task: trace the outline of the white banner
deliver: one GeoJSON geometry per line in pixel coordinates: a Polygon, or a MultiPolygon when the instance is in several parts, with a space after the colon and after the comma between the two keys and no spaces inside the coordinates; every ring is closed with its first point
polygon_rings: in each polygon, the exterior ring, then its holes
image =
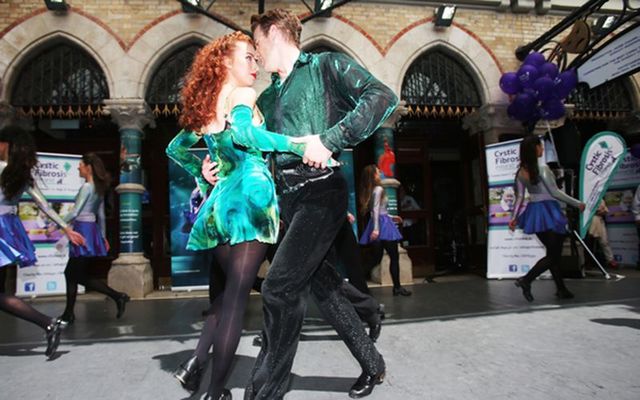
{"type": "MultiPolygon", "coordinates": [[[[29,195],[24,195],[19,205],[19,215],[29,236],[36,248],[36,254],[38,261],[34,266],[17,269],[16,290],[16,296],[30,296],[64,294],[66,289],[64,271],[68,257],[68,246],[59,230],[48,236],[46,232],[49,221],[45,216],[30,199],[29,195]]],[[[76,155],[38,153],[38,169],[35,178],[37,184],[55,211],[63,216],[71,210],[76,195],[84,181],[78,174],[78,167],[81,157],[76,155]]]]}
{"type": "MultiPolygon", "coordinates": [[[[488,236],[487,267],[487,278],[516,278],[525,274],[541,258],[545,255],[545,248],[540,244],[535,235],[528,235],[519,230],[511,232],[508,227],[515,200],[515,194],[513,189],[515,175],[520,162],[519,153],[520,139],[486,146],[487,173],[489,185],[488,236]]],[[[525,194],[525,208],[529,194],[525,194]]],[[[544,163],[544,155],[540,161],[544,163]]]]}
{"type": "Polygon", "coordinates": [[[626,154],[626,145],[623,139],[614,132],[606,131],[597,134],[590,139],[584,148],[581,161],[581,167],[579,197],[586,206],[585,210],[580,215],[580,234],[583,239],[586,235],[593,216],[610,183],[612,175],[614,175],[626,154]]]}
{"type": "Polygon", "coordinates": [[[605,218],[609,242],[614,258],[619,264],[634,266],[638,264],[638,237],[636,229],[634,216],[631,210],[631,203],[636,189],[640,183],[640,160],[628,152],[618,169],[611,179],[609,189],[604,197],[609,212],[605,218]]]}

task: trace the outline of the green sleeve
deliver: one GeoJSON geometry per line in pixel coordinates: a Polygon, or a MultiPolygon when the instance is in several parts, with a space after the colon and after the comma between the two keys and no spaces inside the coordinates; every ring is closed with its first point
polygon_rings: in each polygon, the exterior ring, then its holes
{"type": "Polygon", "coordinates": [[[255,127],[252,123],[252,119],[253,113],[251,108],[245,105],[236,105],[231,112],[231,125],[233,141],[243,147],[256,149],[263,152],[289,152],[302,156],[304,152],[305,146],[303,143],[296,143],[292,142],[290,137],[275,133],[259,127],[255,127]]]}
{"type": "Polygon", "coordinates": [[[373,134],[393,112],[398,104],[398,99],[391,89],[378,80],[354,60],[342,54],[327,53],[321,62],[322,75],[327,77],[344,100],[353,108],[336,124],[320,134],[321,141],[325,147],[335,153],[340,151],[348,146],[354,146],[373,134]]]}
{"type": "Polygon", "coordinates": [[[188,150],[200,140],[201,136],[192,131],[188,131],[183,129],[177,134],[167,147],[166,152],[167,156],[188,172],[192,176],[196,179],[198,186],[202,193],[207,193],[210,187],[210,186],[202,176],[201,172],[202,160],[188,150]]]}

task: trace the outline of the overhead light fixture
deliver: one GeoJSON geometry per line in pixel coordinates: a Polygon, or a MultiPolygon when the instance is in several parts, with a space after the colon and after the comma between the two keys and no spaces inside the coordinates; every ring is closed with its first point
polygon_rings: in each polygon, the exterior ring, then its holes
{"type": "Polygon", "coordinates": [[[451,25],[456,11],[456,6],[452,5],[442,5],[437,7],[435,15],[435,27],[447,27],[451,25]]]}
{"type": "Polygon", "coordinates": [[[324,17],[328,17],[331,15],[331,11],[328,11],[323,13],[323,11],[328,9],[328,8],[332,7],[333,3],[334,3],[333,0],[315,0],[315,2],[314,13],[319,14],[324,17]]]}
{"type": "Polygon", "coordinates": [[[600,16],[593,22],[592,27],[592,32],[597,35],[599,35],[609,31],[612,27],[616,21],[616,17],[611,15],[607,16],[600,16]]]}
{"type": "Polygon", "coordinates": [[[187,13],[192,13],[197,12],[196,8],[197,9],[202,7],[201,0],[182,0],[184,1],[180,1],[182,5],[182,10],[187,13]]]}
{"type": "Polygon", "coordinates": [[[65,11],[70,7],[66,4],[65,0],[45,0],[45,2],[47,9],[54,11],[65,11]]]}

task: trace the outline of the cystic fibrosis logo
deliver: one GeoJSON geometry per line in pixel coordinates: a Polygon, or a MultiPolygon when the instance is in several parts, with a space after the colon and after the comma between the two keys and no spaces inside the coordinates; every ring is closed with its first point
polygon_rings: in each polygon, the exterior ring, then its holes
{"type": "Polygon", "coordinates": [[[24,285],[24,291],[27,292],[33,292],[36,290],[36,286],[35,282],[25,282],[24,285]]]}

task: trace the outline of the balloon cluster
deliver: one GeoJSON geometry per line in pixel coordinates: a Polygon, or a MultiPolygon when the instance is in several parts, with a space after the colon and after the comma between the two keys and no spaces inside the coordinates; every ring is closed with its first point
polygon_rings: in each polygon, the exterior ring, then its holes
{"type": "Polygon", "coordinates": [[[508,72],[503,74],[500,80],[500,89],[511,97],[511,102],[507,110],[508,115],[512,118],[529,123],[534,122],[540,119],[551,120],[561,118],[565,113],[564,99],[574,90],[578,82],[575,69],[570,69],[560,72],[556,64],[546,61],[545,57],[539,52],[532,52],[525,59],[522,65],[517,72],[508,72]]]}

